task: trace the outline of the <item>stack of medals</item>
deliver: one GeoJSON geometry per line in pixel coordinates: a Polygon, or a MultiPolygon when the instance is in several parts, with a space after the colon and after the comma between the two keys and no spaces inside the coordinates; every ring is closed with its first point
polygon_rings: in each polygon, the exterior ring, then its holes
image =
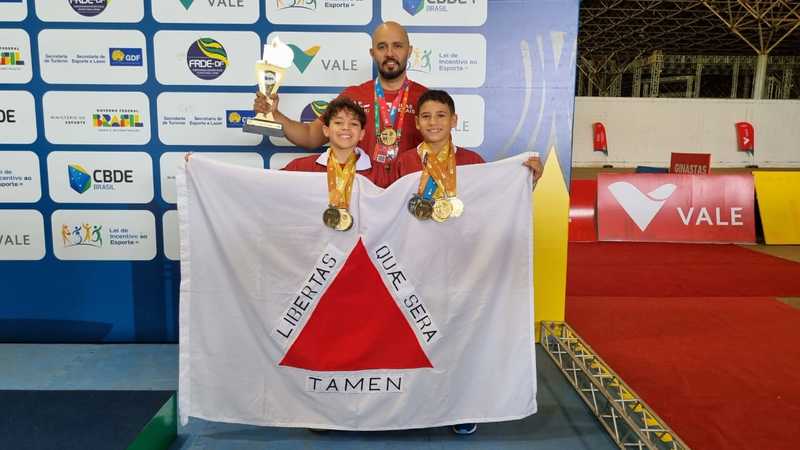
{"type": "Polygon", "coordinates": [[[421,175],[418,192],[409,200],[408,208],[412,215],[421,220],[432,219],[437,222],[443,222],[450,218],[456,218],[461,216],[464,210],[464,203],[456,197],[456,173],[455,152],[451,143],[446,150],[441,151],[436,155],[431,156],[429,148],[423,143],[417,149],[423,164],[423,171],[421,175]]]}
{"type": "MultiPolygon", "coordinates": [[[[401,137],[409,91],[409,83],[407,78],[390,109],[385,99],[383,89],[378,79],[376,79],[374,93],[374,112],[376,141],[374,160],[380,163],[385,163],[390,162],[397,156],[399,148],[399,141],[401,137]],[[402,99],[398,105],[397,103],[402,95],[402,99]]],[[[386,165],[386,170],[390,169],[389,165],[386,165]]]]}
{"type": "Polygon", "coordinates": [[[326,226],[338,231],[347,231],[353,226],[353,218],[348,210],[352,187],[353,182],[355,177],[357,156],[355,152],[352,153],[343,167],[337,162],[332,149],[328,149],[327,177],[329,200],[329,207],[323,212],[323,221],[326,226]]]}

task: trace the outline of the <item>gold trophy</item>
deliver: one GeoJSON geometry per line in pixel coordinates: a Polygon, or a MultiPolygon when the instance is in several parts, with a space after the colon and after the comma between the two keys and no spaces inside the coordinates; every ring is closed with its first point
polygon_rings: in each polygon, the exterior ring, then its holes
{"type": "MultiPolygon", "coordinates": [[[[269,43],[264,46],[263,59],[256,62],[255,69],[259,90],[263,94],[268,97],[276,93],[283,79],[286,70],[291,66],[294,56],[293,51],[275,35],[269,43]]],[[[265,114],[259,113],[254,117],[247,120],[243,127],[244,132],[280,137],[284,136],[283,125],[275,121],[272,112],[265,114]]]]}

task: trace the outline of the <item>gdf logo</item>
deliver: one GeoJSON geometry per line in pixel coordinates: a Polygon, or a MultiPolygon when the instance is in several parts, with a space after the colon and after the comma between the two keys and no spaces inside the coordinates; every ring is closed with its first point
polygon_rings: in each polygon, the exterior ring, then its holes
{"type": "Polygon", "coordinates": [[[0,109],[0,123],[16,123],[16,117],[15,119],[16,110],[12,109],[6,109],[8,110],[0,109]]]}
{"type": "Polygon", "coordinates": [[[219,42],[211,38],[201,38],[194,42],[189,48],[187,52],[187,66],[192,73],[199,78],[206,80],[212,80],[218,78],[225,70],[228,64],[227,54],[223,45],[219,42]]]}
{"type": "Polygon", "coordinates": [[[109,58],[111,66],[142,66],[143,63],[142,48],[110,48],[109,51],[110,58],[109,58]]]}

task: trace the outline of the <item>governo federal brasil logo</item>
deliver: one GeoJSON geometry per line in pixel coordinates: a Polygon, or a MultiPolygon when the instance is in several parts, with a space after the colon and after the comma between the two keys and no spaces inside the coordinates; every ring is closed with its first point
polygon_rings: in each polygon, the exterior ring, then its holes
{"type": "Polygon", "coordinates": [[[19,47],[11,46],[4,46],[0,45],[0,66],[21,66],[25,65],[24,57],[19,47]]]}
{"type": "MultiPolygon", "coordinates": [[[[111,0],[68,0],[71,7],[76,13],[86,17],[93,17],[98,15],[106,9],[111,0]]],[[[127,1],[125,0],[117,0],[120,1],[127,1]]]]}
{"type": "Polygon", "coordinates": [[[294,54],[293,61],[294,64],[302,74],[303,74],[311,62],[320,50],[320,45],[313,46],[305,50],[303,50],[297,46],[293,44],[288,44],[294,54]]]}
{"type": "Polygon", "coordinates": [[[92,124],[93,128],[141,128],[145,125],[142,120],[140,112],[136,110],[120,109],[105,109],[99,110],[92,114],[92,124]]]}
{"type": "Polygon", "coordinates": [[[187,65],[190,71],[196,76],[204,80],[212,80],[218,78],[225,70],[229,62],[225,48],[221,43],[211,38],[204,37],[199,39],[192,43],[187,52],[187,65]]]}

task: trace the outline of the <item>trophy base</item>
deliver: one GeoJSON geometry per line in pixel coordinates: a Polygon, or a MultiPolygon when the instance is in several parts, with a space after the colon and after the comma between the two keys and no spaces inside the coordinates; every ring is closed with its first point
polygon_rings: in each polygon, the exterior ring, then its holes
{"type": "Polygon", "coordinates": [[[250,118],[245,123],[243,127],[243,132],[258,134],[267,136],[284,137],[283,125],[277,122],[256,118],[250,118]]]}

